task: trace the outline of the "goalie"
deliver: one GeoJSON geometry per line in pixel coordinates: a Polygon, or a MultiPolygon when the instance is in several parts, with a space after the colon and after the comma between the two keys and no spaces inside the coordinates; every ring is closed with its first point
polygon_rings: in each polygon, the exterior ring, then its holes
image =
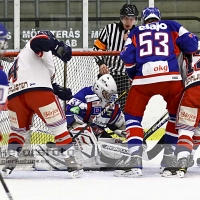
{"type": "MultiPolygon", "coordinates": [[[[66,115],[68,127],[73,136],[80,132],[88,123],[92,124],[75,139],[75,154],[77,161],[83,163],[85,168],[95,168],[113,166],[114,163],[124,155],[128,155],[127,148],[122,143],[114,144],[119,141],[119,139],[113,138],[104,130],[108,127],[116,134],[124,138],[125,126],[124,114],[122,112],[118,103],[113,104],[117,97],[117,86],[112,76],[108,74],[104,74],[98,79],[93,86],[83,88],[77,93],[73,97],[67,104],[66,109],[66,115]],[[102,112],[106,107],[108,108],[106,112],[102,112]]],[[[62,170],[66,169],[63,160],[60,156],[54,144],[48,143],[45,145],[38,145],[34,152],[36,161],[35,166],[35,170],[62,170]]],[[[60,89],[57,93],[58,95],[61,91],[60,89]]]]}

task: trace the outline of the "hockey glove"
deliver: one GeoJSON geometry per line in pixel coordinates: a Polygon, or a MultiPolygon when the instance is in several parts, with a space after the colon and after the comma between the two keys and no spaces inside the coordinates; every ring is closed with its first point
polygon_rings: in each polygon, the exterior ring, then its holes
{"type": "Polygon", "coordinates": [[[55,43],[56,45],[54,50],[52,50],[52,53],[59,58],[64,62],[66,63],[66,62],[70,60],[72,56],[72,52],[71,47],[67,45],[62,41],[55,40],[55,43]]]}
{"type": "Polygon", "coordinates": [[[72,97],[72,93],[70,88],[64,88],[57,84],[58,83],[53,83],[52,85],[54,92],[54,94],[58,96],[58,98],[60,98],[62,100],[67,101],[65,100],[70,100],[72,97]]]}

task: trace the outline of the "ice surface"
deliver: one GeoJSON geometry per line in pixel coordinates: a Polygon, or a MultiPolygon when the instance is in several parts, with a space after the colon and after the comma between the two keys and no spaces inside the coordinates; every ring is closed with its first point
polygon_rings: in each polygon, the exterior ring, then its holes
{"type": "MultiPolygon", "coordinates": [[[[33,169],[29,167],[23,170],[19,168],[17,169],[7,178],[5,180],[14,200],[186,200],[190,199],[195,200],[200,200],[199,186],[200,180],[200,168],[196,166],[189,168],[188,172],[184,178],[164,178],[160,176],[159,164],[162,157],[162,152],[156,158],[151,161],[144,161],[143,177],[139,178],[132,178],[114,177],[112,171],[103,172],[93,171],[86,172],[82,178],[76,179],[70,179],[68,172],[62,171],[63,172],[55,171],[33,171],[33,169]]],[[[2,185],[0,185],[0,200],[6,200],[8,199],[2,185]]],[[[200,151],[198,151],[195,157],[195,162],[197,157],[200,157],[200,151]]]]}

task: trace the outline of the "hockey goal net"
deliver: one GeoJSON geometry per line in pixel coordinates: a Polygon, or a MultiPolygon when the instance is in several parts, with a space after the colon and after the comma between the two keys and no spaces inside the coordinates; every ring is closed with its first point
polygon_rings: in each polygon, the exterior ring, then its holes
{"type": "MultiPolygon", "coordinates": [[[[62,86],[66,85],[66,87],[71,88],[73,94],[74,94],[85,86],[89,86],[93,85],[96,79],[99,72],[99,66],[95,63],[94,56],[115,56],[119,55],[119,52],[106,52],[84,51],[74,51],[72,55],[72,59],[65,64],[58,58],[54,56],[53,58],[56,69],[56,74],[54,82],[55,82],[62,86]]],[[[44,123],[41,120],[36,114],[33,118],[32,126],[31,130],[32,130],[30,145],[43,144],[49,141],[54,141],[54,138],[49,129],[45,127],[44,123]]],[[[8,115],[8,111],[5,110],[0,113],[0,130],[3,135],[3,139],[0,143],[0,158],[6,156],[7,143],[10,130],[10,125],[8,115]]],[[[8,72],[18,54],[17,52],[6,52],[3,57],[1,63],[6,73],[8,72]]],[[[61,101],[63,108],[64,110],[64,103],[65,102],[61,101]]],[[[123,81],[122,84],[123,86],[123,81]]]]}

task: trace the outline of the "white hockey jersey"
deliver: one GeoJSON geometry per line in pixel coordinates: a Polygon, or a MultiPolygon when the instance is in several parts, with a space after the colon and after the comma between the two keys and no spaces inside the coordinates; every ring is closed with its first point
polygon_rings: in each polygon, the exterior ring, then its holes
{"type": "Polygon", "coordinates": [[[30,40],[19,54],[10,70],[8,75],[10,82],[9,86],[8,97],[9,99],[19,94],[21,94],[27,91],[36,90],[52,90],[51,79],[55,74],[55,69],[53,61],[52,53],[51,51],[45,52],[41,52],[40,54],[36,54],[30,47],[30,40]]]}

